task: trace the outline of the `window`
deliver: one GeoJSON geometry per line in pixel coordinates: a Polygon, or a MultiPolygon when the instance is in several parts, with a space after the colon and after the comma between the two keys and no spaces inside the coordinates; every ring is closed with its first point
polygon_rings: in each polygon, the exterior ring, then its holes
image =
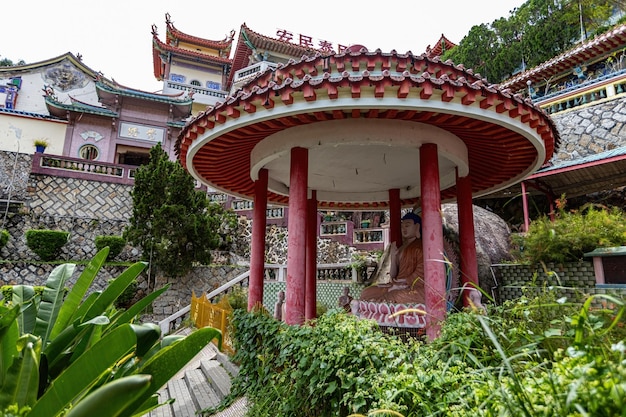
{"type": "Polygon", "coordinates": [[[192,80],[190,83],[191,85],[200,87],[201,85],[201,83],[197,80],[192,80]]]}
{"type": "Polygon", "coordinates": [[[80,158],[86,159],[89,160],[94,160],[98,159],[99,153],[99,151],[97,147],[93,145],[90,144],[82,146],[79,150],[79,154],[80,158]]]}

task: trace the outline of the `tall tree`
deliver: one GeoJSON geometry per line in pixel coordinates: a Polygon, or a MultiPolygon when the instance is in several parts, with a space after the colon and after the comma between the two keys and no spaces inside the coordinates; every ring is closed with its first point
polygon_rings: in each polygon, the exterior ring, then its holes
{"type": "Polygon", "coordinates": [[[144,259],[149,260],[166,275],[172,277],[184,276],[195,264],[208,264],[211,260],[211,251],[223,243],[223,233],[229,227],[233,230],[236,223],[235,213],[223,209],[220,205],[210,202],[204,192],[195,189],[195,181],[191,176],[178,162],[170,160],[159,143],[151,149],[149,163],[138,168],[135,175],[135,184],[131,194],[133,202],[133,211],[124,235],[128,241],[143,248],[144,259]]]}

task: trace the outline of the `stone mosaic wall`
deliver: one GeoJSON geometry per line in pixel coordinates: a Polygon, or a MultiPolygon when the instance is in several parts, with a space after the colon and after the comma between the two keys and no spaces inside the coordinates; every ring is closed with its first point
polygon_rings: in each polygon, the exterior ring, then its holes
{"type": "Polygon", "coordinates": [[[618,99],[555,115],[552,117],[561,135],[562,143],[553,161],[572,160],[610,150],[626,145],[626,99],[618,99]]]}
{"type": "Polygon", "coordinates": [[[593,264],[591,261],[576,262],[563,265],[547,264],[545,272],[541,265],[536,266],[520,264],[502,264],[491,266],[499,286],[494,290],[498,302],[519,298],[526,293],[536,291],[545,287],[550,288],[558,293],[559,297],[565,296],[571,299],[580,299],[596,293],[610,293],[626,296],[626,286],[610,288],[596,288],[596,283],[593,264]]]}
{"type": "Polygon", "coordinates": [[[0,199],[5,200],[9,198],[12,200],[23,201],[26,197],[26,189],[28,184],[30,168],[32,164],[32,155],[12,152],[0,152],[0,199]]]}

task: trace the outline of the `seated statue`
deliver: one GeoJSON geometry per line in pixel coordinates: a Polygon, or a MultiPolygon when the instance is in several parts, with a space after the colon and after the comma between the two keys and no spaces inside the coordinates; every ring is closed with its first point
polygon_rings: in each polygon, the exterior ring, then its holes
{"type": "Polygon", "coordinates": [[[401,224],[402,244],[399,248],[395,242],[391,243],[390,254],[391,263],[390,268],[391,283],[373,285],[364,289],[361,294],[360,299],[366,301],[370,301],[394,303],[425,303],[423,250],[421,236],[421,218],[412,211],[402,217],[401,224]]]}
{"type": "Polygon", "coordinates": [[[338,302],[338,306],[342,308],[347,312],[351,312],[351,303],[353,299],[353,298],[350,294],[350,288],[346,286],[343,289],[342,295],[339,297],[338,302]]]}

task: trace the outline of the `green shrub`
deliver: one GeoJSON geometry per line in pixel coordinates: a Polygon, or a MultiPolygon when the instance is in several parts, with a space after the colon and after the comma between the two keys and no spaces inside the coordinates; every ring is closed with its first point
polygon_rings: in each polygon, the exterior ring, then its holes
{"type": "Polygon", "coordinates": [[[100,235],[96,236],[94,241],[97,251],[99,251],[108,245],[109,249],[109,254],[107,258],[109,261],[113,259],[118,255],[119,255],[124,248],[126,244],[126,240],[122,236],[108,235],[100,235]]]}
{"type": "Polygon", "coordinates": [[[8,231],[6,230],[1,230],[0,233],[0,249],[2,249],[7,243],[10,237],[10,235],[8,231]]]}
{"type": "Polygon", "coordinates": [[[44,261],[50,261],[56,259],[62,246],[69,240],[69,232],[54,230],[49,230],[31,229],[26,232],[26,242],[28,247],[44,261]]]}
{"type": "Polygon", "coordinates": [[[532,263],[547,262],[561,263],[582,260],[584,253],[590,252],[599,247],[610,247],[626,245],[626,214],[618,208],[609,209],[595,206],[587,205],[576,211],[566,211],[562,208],[565,203],[559,203],[560,199],[557,203],[560,207],[554,221],[544,216],[532,222],[526,235],[518,244],[520,245],[522,259],[527,260],[532,263]]]}
{"type": "Polygon", "coordinates": [[[304,326],[290,326],[276,320],[264,312],[238,310],[234,312],[232,337],[236,351],[233,360],[240,364],[240,372],[234,379],[231,399],[245,394],[250,401],[250,414],[257,417],[322,416],[442,416],[458,417],[493,416],[624,416],[626,411],[626,333],[623,319],[626,314],[626,299],[599,293],[581,303],[555,297],[553,291],[546,289],[535,298],[523,297],[500,306],[489,305],[489,314],[483,315],[467,310],[449,315],[443,324],[440,336],[431,342],[400,342],[397,338],[383,335],[372,320],[361,320],[335,309],[304,326]]]}

